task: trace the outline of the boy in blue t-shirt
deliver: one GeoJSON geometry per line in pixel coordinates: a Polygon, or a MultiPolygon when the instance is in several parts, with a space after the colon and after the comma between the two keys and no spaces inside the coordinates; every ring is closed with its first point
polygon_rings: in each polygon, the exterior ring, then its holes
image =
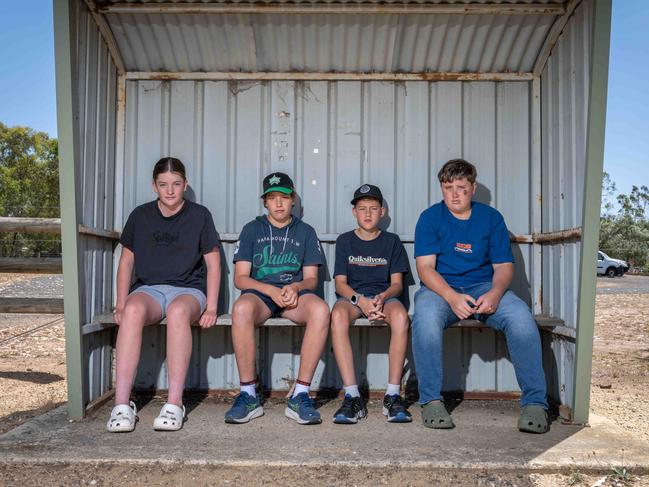
{"type": "Polygon", "coordinates": [[[406,309],[398,298],[403,291],[403,274],[408,271],[407,256],[398,235],[380,230],[378,225],[385,212],[382,194],[378,187],[365,184],[356,190],[352,202],[352,211],[358,222],[358,229],[340,235],[336,242],[336,259],[334,273],[336,292],[338,299],[331,312],[332,346],[343,381],[345,395],[342,405],[334,415],[334,424],[354,424],[368,412],[361,398],[355,375],[349,329],[352,321],[362,316],[387,322],[392,330],[389,351],[389,373],[388,384],[383,404],[383,412],[390,422],[409,423],[412,419],[400,394],[400,385],[408,339],[408,317],[406,309]]]}
{"type": "Polygon", "coordinates": [[[514,267],[508,232],[502,216],[496,209],[471,200],[476,190],[476,168],[462,158],[446,162],[438,174],[444,200],[422,212],[415,230],[415,249],[416,265],[422,287],[415,293],[412,332],[412,343],[419,387],[419,401],[422,406],[422,416],[425,426],[443,429],[454,427],[453,421],[441,401],[442,371],[442,331],[456,321],[474,316],[505,334],[510,355],[521,391],[521,416],[517,425],[521,431],[543,433],[548,430],[546,384],[542,363],[541,347],[538,329],[528,306],[508,288],[512,280],[514,267]]]}
{"type": "Polygon", "coordinates": [[[292,214],[295,198],[293,180],[284,173],[276,172],[264,177],[262,198],[268,213],[253,220],[243,227],[234,255],[234,285],[243,292],[233,305],[232,318],[232,339],[239,375],[241,392],[225,415],[226,423],[245,423],[264,414],[256,393],[255,368],[256,356],[255,327],[271,317],[282,316],[306,327],[302,343],[298,376],[292,396],[288,401],[285,415],[301,424],[319,424],[321,417],[309,395],[310,384],[327,339],[330,318],[328,305],[314,293],[318,283],[318,267],[325,262],[321,247],[314,229],[292,214]]]}

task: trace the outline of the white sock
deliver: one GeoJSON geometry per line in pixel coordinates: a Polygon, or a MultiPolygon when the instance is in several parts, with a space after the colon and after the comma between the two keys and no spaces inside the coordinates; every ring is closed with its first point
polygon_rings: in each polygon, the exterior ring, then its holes
{"type": "Polygon", "coordinates": [[[352,397],[360,397],[359,387],[355,384],[348,386],[344,386],[345,395],[349,395],[352,397]]]}
{"type": "Polygon", "coordinates": [[[245,392],[249,394],[252,397],[256,397],[256,393],[255,386],[254,384],[250,385],[241,385],[240,388],[241,392],[245,392]]]}
{"type": "Polygon", "coordinates": [[[400,385],[398,384],[391,384],[389,382],[386,391],[386,395],[392,396],[393,395],[399,395],[400,393],[400,385]]]}
{"type": "Polygon", "coordinates": [[[303,392],[309,393],[309,386],[303,384],[297,383],[295,383],[295,386],[292,397],[296,397],[299,394],[303,392]]]}

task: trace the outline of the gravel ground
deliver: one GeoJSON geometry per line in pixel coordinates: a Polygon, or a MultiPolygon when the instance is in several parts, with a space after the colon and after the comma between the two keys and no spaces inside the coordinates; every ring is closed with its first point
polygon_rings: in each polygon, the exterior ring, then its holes
{"type": "Polygon", "coordinates": [[[63,297],[63,275],[34,274],[32,275],[13,275],[19,277],[13,280],[9,279],[4,281],[0,280],[0,292],[3,297],[30,297],[59,298],[63,297]]]}
{"type": "Polygon", "coordinates": [[[633,293],[644,294],[649,293],[649,276],[629,275],[625,275],[625,276],[612,278],[604,277],[597,277],[597,294],[626,294],[633,293]]]}
{"type": "Polygon", "coordinates": [[[0,482],[4,485],[18,485],[22,487],[47,485],[84,486],[109,486],[113,485],[130,486],[235,486],[239,485],[254,486],[280,485],[285,486],[307,486],[373,487],[382,485],[415,486],[532,487],[579,486],[618,487],[629,485],[636,487],[649,487],[649,478],[627,475],[628,482],[622,482],[623,473],[605,472],[597,475],[572,472],[565,474],[527,474],[511,472],[440,470],[436,471],[393,468],[376,469],[360,467],[255,467],[241,468],[206,466],[193,466],[189,469],[176,465],[127,465],[123,464],[49,465],[22,465],[18,468],[8,468],[0,463],[0,482]]]}

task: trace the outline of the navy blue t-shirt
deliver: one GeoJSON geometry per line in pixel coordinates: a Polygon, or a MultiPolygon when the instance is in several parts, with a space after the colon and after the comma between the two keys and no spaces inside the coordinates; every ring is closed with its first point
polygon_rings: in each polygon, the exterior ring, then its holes
{"type": "Polygon", "coordinates": [[[415,235],[415,257],[437,254],[436,269],[450,286],[458,287],[491,281],[493,276],[493,264],[514,262],[508,231],[502,216],[495,208],[473,201],[471,215],[468,220],[461,220],[453,216],[442,201],[423,211],[416,226],[415,235]]]}
{"type": "Polygon", "coordinates": [[[219,246],[219,237],[216,231],[211,214],[207,208],[187,200],[179,212],[167,218],[161,213],[156,200],[136,207],[129,216],[121,234],[120,243],[134,253],[135,259],[134,273],[135,280],[131,287],[130,292],[143,285],[152,285],[165,284],[180,287],[196,288],[206,294],[206,282],[207,272],[203,254],[210,252],[219,246]]]}
{"type": "Polygon", "coordinates": [[[241,231],[239,241],[235,250],[233,262],[247,261],[252,263],[251,276],[255,280],[280,287],[293,282],[299,282],[303,280],[302,266],[323,265],[325,260],[316,232],[312,227],[293,215],[290,225],[280,228],[271,224],[265,214],[246,224],[241,231]]]}
{"type": "Polygon", "coordinates": [[[383,231],[374,239],[369,241],[363,240],[356,235],[355,230],[341,234],[336,241],[336,258],[334,272],[334,276],[343,275],[347,276],[347,284],[357,293],[365,295],[374,296],[384,291],[391,285],[391,274],[409,272],[407,256],[403,245],[398,236],[392,233],[383,231]]]}

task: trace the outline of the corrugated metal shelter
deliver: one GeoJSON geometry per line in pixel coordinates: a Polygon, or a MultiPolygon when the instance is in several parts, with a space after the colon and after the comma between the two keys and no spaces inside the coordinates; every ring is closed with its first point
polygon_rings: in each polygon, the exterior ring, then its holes
{"type": "MultiPolygon", "coordinates": [[[[362,181],[380,185],[390,210],[385,226],[402,237],[412,261],[414,227],[420,211],[441,199],[435,172],[446,159],[462,156],[477,164],[480,184],[477,199],[492,204],[504,214],[513,238],[517,266],[514,286],[538,315],[563,319],[563,325],[543,334],[545,367],[551,396],[577,422],[587,422],[588,415],[595,291],[595,254],[597,242],[610,24],[610,0],[549,0],[293,1],[170,1],[54,0],[61,173],[67,354],[70,416],[83,416],[86,406],[111,389],[113,331],[94,319],[112,308],[117,257],[116,236],[133,207],[151,199],[150,174],[153,163],[164,154],[185,160],[194,199],[210,208],[223,243],[225,269],[221,311],[226,313],[237,295],[230,278],[233,246],[244,223],[263,211],[258,197],[262,175],[277,169],[293,174],[301,198],[299,212],[318,232],[332,269],[336,236],[354,226],[349,204],[350,195],[362,181]]],[[[489,330],[449,330],[445,339],[445,389],[504,395],[518,390],[503,338],[489,330]]],[[[188,387],[231,390],[239,383],[227,326],[196,332],[188,387]]],[[[278,390],[287,389],[296,372],[301,331],[293,328],[260,329],[259,359],[264,385],[278,390]]],[[[372,390],[384,387],[387,376],[387,329],[354,329],[359,371],[372,390]]],[[[163,327],[147,330],[137,386],[165,388],[163,327]]],[[[332,352],[325,351],[314,382],[321,387],[341,386],[332,352]]],[[[333,283],[325,279],[322,292],[333,303],[333,283]]]]}

